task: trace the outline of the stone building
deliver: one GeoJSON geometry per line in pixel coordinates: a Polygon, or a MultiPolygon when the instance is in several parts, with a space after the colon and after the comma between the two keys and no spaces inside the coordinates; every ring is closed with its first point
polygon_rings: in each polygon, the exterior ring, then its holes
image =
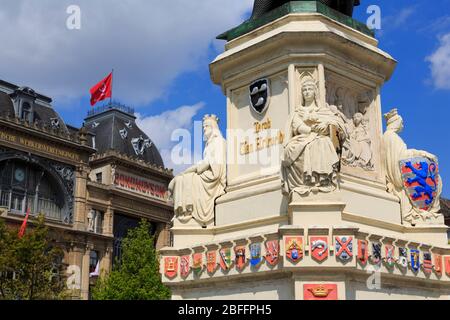
{"type": "Polygon", "coordinates": [[[0,216],[10,224],[21,224],[28,207],[32,216],[44,214],[53,236],[65,248],[65,256],[62,262],[66,268],[74,298],[89,299],[89,289],[98,275],[111,269],[113,261],[121,255],[121,241],[129,228],[136,227],[142,217],[151,222],[152,232],[155,236],[157,249],[170,244],[169,229],[173,213],[167,195],[167,187],[172,177],[172,171],[164,168],[164,163],[154,143],[136,126],[133,108],[113,103],[90,111],[81,129],[67,125],[52,107],[52,99],[26,87],[22,87],[0,80],[0,216]]]}

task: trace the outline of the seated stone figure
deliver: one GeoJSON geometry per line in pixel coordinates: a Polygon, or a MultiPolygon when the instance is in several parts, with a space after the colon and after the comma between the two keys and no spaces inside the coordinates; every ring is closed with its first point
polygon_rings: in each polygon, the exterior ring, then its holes
{"type": "Polygon", "coordinates": [[[283,191],[291,196],[295,193],[302,195],[306,195],[312,192],[321,192],[328,193],[336,190],[336,176],[340,160],[335,147],[331,138],[331,127],[335,128],[339,132],[345,131],[344,124],[327,106],[320,103],[318,89],[317,85],[312,77],[306,76],[302,82],[302,103],[289,118],[288,122],[286,136],[288,140],[284,148],[284,152],[282,162],[282,169],[283,191]]]}
{"type": "MultiPolygon", "coordinates": [[[[290,0],[255,0],[254,5],[253,11],[251,19],[256,19],[284,4],[290,2],[290,0]]],[[[360,4],[360,0],[319,0],[319,1],[332,8],[346,15],[351,16],[353,15],[354,6],[358,6],[360,4]]],[[[301,1],[303,0],[296,0],[301,1]]]]}
{"type": "Polygon", "coordinates": [[[169,191],[174,201],[174,207],[176,218],[183,223],[190,221],[193,217],[202,227],[208,225],[214,218],[214,208],[216,199],[225,193],[226,179],[226,142],[221,133],[218,126],[218,119],[215,115],[210,116],[208,115],[203,118],[203,124],[204,136],[206,143],[202,161],[187,170],[173,179],[169,185],[169,191]]]}
{"type": "Polygon", "coordinates": [[[442,215],[438,214],[440,210],[440,197],[442,190],[442,182],[438,172],[438,160],[436,156],[425,151],[412,149],[408,149],[407,146],[399,135],[403,128],[403,119],[398,113],[397,109],[393,109],[388,113],[384,115],[387,123],[387,128],[383,138],[383,146],[382,153],[384,157],[386,169],[386,179],[388,191],[398,197],[401,205],[402,217],[403,222],[409,223],[415,225],[419,223],[432,224],[436,224],[443,223],[442,215]]]}

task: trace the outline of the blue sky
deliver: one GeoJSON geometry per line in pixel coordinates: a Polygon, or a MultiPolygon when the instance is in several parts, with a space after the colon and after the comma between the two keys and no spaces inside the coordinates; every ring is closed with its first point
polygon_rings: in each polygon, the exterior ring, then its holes
{"type": "MultiPolygon", "coordinates": [[[[200,121],[205,113],[216,113],[222,120],[222,130],[226,121],[225,99],[219,87],[212,84],[209,75],[209,63],[221,52],[224,43],[213,39],[216,35],[238,24],[250,14],[252,0],[229,0],[227,7],[218,10],[220,0],[199,0],[192,4],[184,0],[176,0],[178,5],[168,5],[153,1],[112,0],[107,12],[98,9],[102,2],[98,0],[89,1],[41,0],[39,8],[25,0],[5,0],[6,4],[0,15],[0,35],[7,32],[5,25],[26,37],[41,38],[31,56],[24,54],[33,44],[24,45],[8,38],[8,45],[17,49],[0,53],[0,61],[25,62],[24,70],[0,62],[0,78],[22,85],[26,84],[54,98],[54,106],[69,124],[80,126],[89,108],[88,89],[115,67],[115,99],[135,107],[143,127],[161,148],[170,148],[171,143],[160,129],[170,122],[189,129],[193,120],[200,121]],[[55,29],[66,20],[65,6],[79,3],[82,10],[83,26],[79,32],[55,29]],[[24,29],[20,19],[36,23],[33,28],[24,29]],[[45,13],[45,18],[38,16],[39,12],[45,13]]],[[[368,17],[366,10],[369,5],[380,5],[382,12],[382,29],[376,32],[381,47],[399,62],[394,75],[382,90],[383,113],[396,106],[406,122],[402,136],[410,148],[426,150],[439,156],[445,196],[450,198],[450,150],[448,146],[450,106],[450,0],[364,0],[354,15],[359,21],[366,21],[368,17]]]]}

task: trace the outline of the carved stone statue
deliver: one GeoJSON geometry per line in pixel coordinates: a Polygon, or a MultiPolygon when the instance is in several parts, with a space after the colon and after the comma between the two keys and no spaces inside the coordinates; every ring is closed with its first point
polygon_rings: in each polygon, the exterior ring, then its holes
{"type": "Polygon", "coordinates": [[[183,222],[187,222],[193,218],[200,224],[204,226],[214,220],[214,208],[216,199],[225,193],[226,179],[226,142],[221,133],[218,126],[218,118],[213,115],[206,115],[203,120],[203,124],[204,136],[206,143],[202,161],[187,170],[173,179],[169,185],[169,191],[174,201],[174,207],[176,218],[183,222]]]}
{"type": "MultiPolygon", "coordinates": [[[[290,2],[290,0],[255,0],[254,5],[253,11],[251,19],[256,19],[269,12],[286,3],[290,2]]],[[[319,1],[332,8],[346,15],[351,16],[353,15],[353,11],[354,7],[360,5],[360,0],[319,0],[319,1]]],[[[299,1],[305,1],[303,0],[296,0],[299,1]]]]}
{"type": "Polygon", "coordinates": [[[343,162],[350,166],[363,168],[367,170],[373,170],[373,165],[372,161],[373,155],[371,145],[371,139],[367,127],[364,123],[364,115],[358,112],[354,115],[353,120],[354,128],[351,133],[348,142],[348,147],[346,150],[344,147],[343,158],[343,162]]]}
{"type": "Polygon", "coordinates": [[[318,86],[313,78],[309,75],[303,78],[301,93],[302,103],[289,118],[286,131],[287,142],[284,147],[284,152],[282,162],[282,167],[283,191],[291,195],[295,192],[301,195],[306,195],[311,192],[323,192],[328,193],[336,190],[336,176],[340,160],[337,153],[331,137],[331,132],[333,128],[341,132],[345,130],[343,121],[338,117],[326,106],[321,104],[319,98],[318,86]]]}
{"type": "Polygon", "coordinates": [[[384,115],[387,122],[387,128],[383,138],[383,153],[386,169],[386,176],[388,192],[392,193],[399,198],[401,206],[403,221],[415,225],[419,223],[433,223],[440,216],[438,213],[440,209],[440,197],[442,190],[442,182],[438,170],[438,160],[436,156],[425,151],[412,149],[407,149],[407,146],[399,135],[403,128],[403,120],[396,108],[384,115]]]}
{"type": "Polygon", "coordinates": [[[90,232],[94,232],[95,230],[95,224],[96,212],[94,210],[90,210],[87,215],[88,225],[88,231],[90,232]]]}

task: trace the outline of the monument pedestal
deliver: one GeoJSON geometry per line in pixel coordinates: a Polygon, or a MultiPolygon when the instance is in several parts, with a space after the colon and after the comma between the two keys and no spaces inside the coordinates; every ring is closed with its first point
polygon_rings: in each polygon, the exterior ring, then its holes
{"type": "Polygon", "coordinates": [[[338,192],[333,192],[331,193],[314,193],[302,196],[296,193],[293,194],[291,202],[288,207],[289,221],[290,225],[313,226],[319,221],[323,224],[324,223],[330,226],[342,225],[342,214],[346,205],[342,200],[338,192]]]}
{"type": "Polygon", "coordinates": [[[228,157],[226,194],[216,200],[214,225],[204,229],[177,224],[173,229],[174,247],[161,250],[161,271],[165,284],[171,287],[174,299],[218,299],[233,300],[256,299],[450,299],[450,250],[444,225],[410,227],[403,224],[399,200],[386,191],[386,170],[381,151],[382,142],[381,87],[391,76],[397,61],[377,47],[377,41],[364,26],[312,1],[292,1],[283,14],[271,16],[255,29],[236,28],[229,35],[225,52],[217,57],[210,66],[212,81],[221,86],[227,98],[228,157]],[[307,76],[317,82],[317,105],[329,107],[348,127],[348,142],[342,150],[338,190],[333,193],[310,194],[304,197],[295,194],[292,199],[282,193],[281,159],[287,143],[286,124],[289,118],[301,105],[302,80],[307,76]],[[191,269],[187,274],[168,275],[166,258],[191,256],[191,269]],[[193,253],[202,256],[201,266],[213,272],[194,273],[193,253]],[[422,262],[431,256],[433,268],[427,263],[416,268],[416,249],[422,262]]]}

